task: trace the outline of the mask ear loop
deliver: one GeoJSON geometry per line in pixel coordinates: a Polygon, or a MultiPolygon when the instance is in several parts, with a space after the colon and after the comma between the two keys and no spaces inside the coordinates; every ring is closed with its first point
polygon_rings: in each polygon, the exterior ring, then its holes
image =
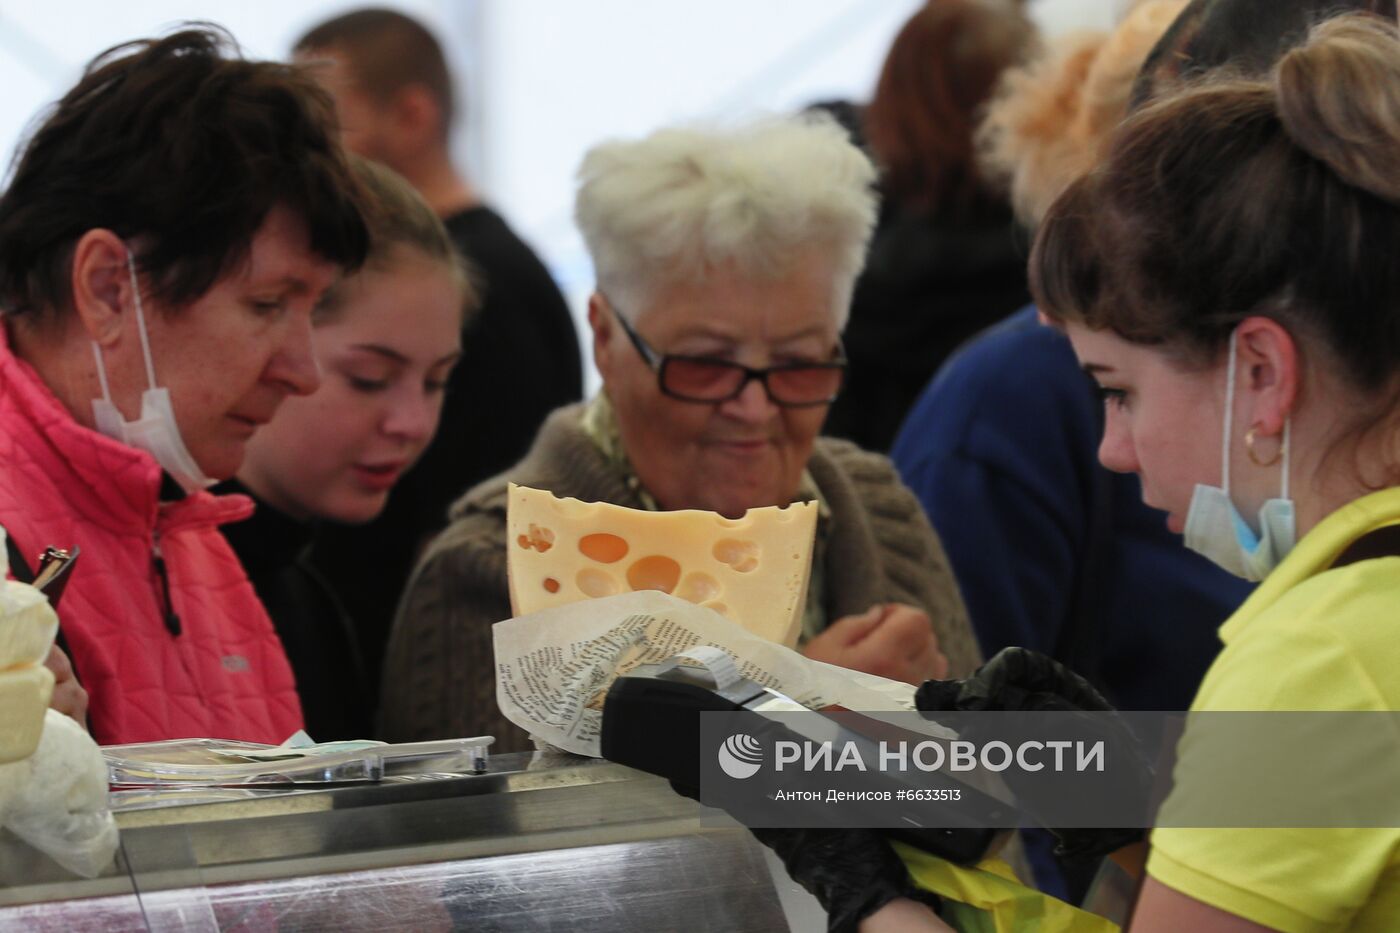
{"type": "Polygon", "coordinates": [[[1283,431],[1282,450],[1282,492],[1281,499],[1289,500],[1290,466],[1291,417],[1286,417],[1283,431]]]}
{"type": "MultiPolygon", "coordinates": [[[[139,283],[133,256],[131,249],[127,247],[126,259],[132,283],[134,300],[138,323],[138,332],[150,390],[157,388],[153,365],[153,360],[146,328],[144,322],[144,312],[139,283]]],[[[105,394],[106,386],[104,377],[103,384],[105,394]]]]}
{"type": "Polygon", "coordinates": [[[107,403],[112,404],[112,400],[105,370],[105,364],[101,354],[101,350],[95,339],[91,344],[95,359],[96,367],[103,398],[107,403]]]}

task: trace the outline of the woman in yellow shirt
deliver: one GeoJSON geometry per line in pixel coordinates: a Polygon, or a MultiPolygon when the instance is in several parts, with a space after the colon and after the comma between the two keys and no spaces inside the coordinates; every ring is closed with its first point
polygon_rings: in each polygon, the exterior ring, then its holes
{"type": "MultiPolygon", "coordinates": [[[[1162,509],[1189,545],[1240,576],[1264,583],[1219,632],[1225,646],[1198,693],[1193,710],[1400,710],[1400,502],[1400,204],[1400,40],[1393,21],[1351,15],[1326,22],[1263,79],[1215,79],[1147,108],[1122,125],[1103,164],[1064,193],[1040,228],[1030,270],[1040,307],[1066,331],[1084,369],[1098,381],[1107,406],[1101,458],[1111,469],[1139,474],[1146,503],[1162,509]],[[1370,553],[1346,553],[1364,538],[1370,553]]],[[[1133,932],[1400,930],[1400,829],[1171,829],[1157,829],[1133,932]]],[[[1172,797],[1212,791],[1188,783],[1205,750],[1187,729],[1172,797]]],[[[1394,748],[1400,735],[1378,737],[1394,748]]]]}

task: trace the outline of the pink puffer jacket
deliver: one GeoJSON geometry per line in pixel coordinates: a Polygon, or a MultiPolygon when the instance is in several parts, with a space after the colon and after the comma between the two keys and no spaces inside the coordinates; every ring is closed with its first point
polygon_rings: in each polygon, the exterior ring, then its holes
{"type": "Polygon", "coordinates": [[[151,456],[79,425],[29,365],[12,355],[5,327],[0,327],[0,522],[26,555],[36,555],[47,545],[82,547],[62,600],[60,625],[80,681],[90,694],[89,725],[99,744],[115,744],[185,737],[208,737],[279,743],[303,724],[290,665],[268,616],[217,526],[252,514],[252,502],[244,496],[218,497],[202,492],[174,502],[158,501],[163,472],[151,456]],[[161,557],[168,586],[160,578],[161,557]]]}

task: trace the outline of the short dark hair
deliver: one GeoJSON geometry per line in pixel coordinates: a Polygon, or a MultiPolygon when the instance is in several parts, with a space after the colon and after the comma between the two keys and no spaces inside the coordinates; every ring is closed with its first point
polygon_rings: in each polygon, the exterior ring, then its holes
{"type": "Polygon", "coordinates": [[[312,28],[293,45],[296,52],[336,51],[345,55],[355,80],[361,89],[379,101],[386,101],[406,86],[414,84],[424,85],[436,99],[442,116],[441,137],[447,140],[456,109],[453,82],[442,48],[431,32],[420,22],[398,11],[382,8],[363,8],[332,18],[312,28]]]}
{"type": "Polygon", "coordinates": [[[141,240],[136,261],[159,300],[173,309],[189,304],[246,260],[255,235],[272,208],[285,207],[305,223],[312,252],[350,271],[364,262],[369,238],[358,202],[358,188],[338,141],[331,101],[301,69],[281,63],[244,61],[228,33],[203,24],[165,37],[118,45],[92,60],[78,83],[55,105],[17,156],[9,185],[0,200],[0,302],[7,313],[34,315],[67,311],[71,302],[71,265],[73,244],[88,230],[105,227],[128,241],[141,240]]]}

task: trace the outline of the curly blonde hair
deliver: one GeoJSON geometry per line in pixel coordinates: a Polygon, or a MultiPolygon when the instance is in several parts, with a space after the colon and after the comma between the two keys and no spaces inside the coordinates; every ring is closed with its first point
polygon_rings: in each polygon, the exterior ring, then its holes
{"type": "Polygon", "coordinates": [[[1113,32],[1075,32],[1048,46],[1038,58],[1006,74],[978,132],[979,158],[988,179],[1007,187],[1017,216],[1028,226],[1036,226],[1057,197],[1073,181],[1094,166],[1111,131],[1126,117],[1135,78],[1153,47],[1187,4],[1188,0],[1144,0],[1133,7],[1113,32]]]}

